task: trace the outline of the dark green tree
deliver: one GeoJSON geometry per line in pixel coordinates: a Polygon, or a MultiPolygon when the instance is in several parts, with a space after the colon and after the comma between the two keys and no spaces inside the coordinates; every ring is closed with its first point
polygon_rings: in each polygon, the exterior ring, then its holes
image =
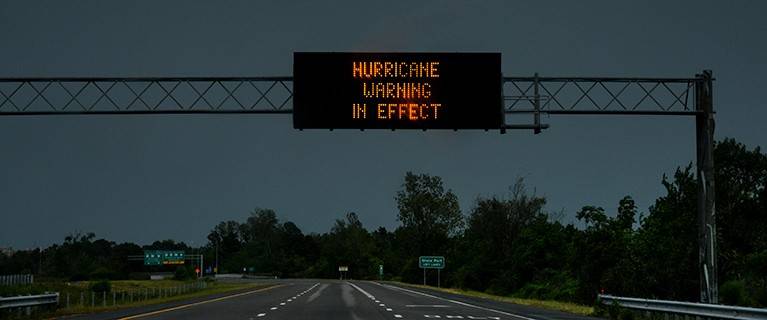
{"type": "Polygon", "coordinates": [[[402,224],[402,228],[407,231],[413,242],[412,244],[416,250],[414,254],[422,255],[439,254],[444,253],[448,238],[458,233],[463,225],[463,217],[460,211],[457,196],[450,190],[445,190],[441,177],[424,174],[414,174],[407,171],[402,190],[398,191],[395,198],[399,210],[397,218],[402,224]]]}

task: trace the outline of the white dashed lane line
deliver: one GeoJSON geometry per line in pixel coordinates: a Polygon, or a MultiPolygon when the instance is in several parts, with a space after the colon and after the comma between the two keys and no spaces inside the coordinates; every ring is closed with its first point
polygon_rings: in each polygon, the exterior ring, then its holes
{"type": "MultiPolygon", "coordinates": [[[[319,283],[316,283],[316,284],[294,296],[293,297],[288,299],[284,302],[280,302],[279,305],[281,306],[285,306],[287,302],[291,302],[304,294],[305,294],[313,289],[319,285],[319,283]]],[[[272,311],[277,310],[280,308],[278,306],[274,306],[269,309],[272,311]]],[[[259,317],[263,317],[267,315],[266,313],[260,313],[256,316],[259,317]]]]}
{"type": "MultiPolygon", "coordinates": [[[[393,309],[391,308],[386,307],[386,304],[382,303],[381,302],[381,301],[376,299],[373,295],[364,290],[358,286],[350,282],[347,282],[347,283],[379,305],[379,306],[384,308],[388,312],[393,312],[393,309]]],[[[394,314],[395,319],[396,318],[402,318],[404,317],[400,314],[394,314]]]]}

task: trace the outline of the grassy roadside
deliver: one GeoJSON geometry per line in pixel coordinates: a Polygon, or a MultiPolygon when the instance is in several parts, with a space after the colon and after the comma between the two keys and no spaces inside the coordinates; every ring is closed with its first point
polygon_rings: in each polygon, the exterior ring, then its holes
{"type": "MultiPolygon", "coordinates": [[[[106,307],[100,293],[95,295],[96,300],[92,308],[89,301],[91,294],[89,290],[91,283],[87,281],[66,283],[59,281],[36,283],[32,286],[17,286],[12,293],[23,294],[39,294],[45,292],[60,292],[60,304],[56,310],[48,310],[42,309],[33,313],[32,317],[27,319],[43,319],[80,314],[94,313],[146,306],[190,299],[231,292],[246,291],[270,287],[274,285],[269,283],[207,281],[205,288],[194,289],[190,288],[189,292],[165,290],[171,295],[158,295],[141,300],[141,294],[145,289],[153,290],[178,288],[186,284],[190,286],[195,283],[191,281],[162,280],[158,281],[129,280],[125,281],[111,281],[111,292],[115,292],[118,297],[124,292],[132,292],[136,294],[135,299],[130,302],[118,298],[115,305],[111,293],[106,293],[106,307]],[[81,293],[87,301],[85,306],[78,304],[81,293]],[[66,298],[68,294],[71,299],[70,307],[66,307],[66,298]]],[[[0,312],[0,319],[15,318],[16,313],[0,312]]]]}
{"type": "Polygon", "coordinates": [[[443,288],[398,282],[388,281],[383,282],[388,283],[417,288],[427,289],[460,295],[510,303],[541,308],[546,309],[566,312],[580,315],[589,316],[594,314],[594,308],[589,306],[581,305],[569,302],[517,298],[513,297],[499,296],[477,291],[449,288],[443,288]]]}
{"type": "MultiPolygon", "coordinates": [[[[255,283],[232,283],[210,282],[207,288],[183,294],[128,303],[121,304],[116,306],[98,306],[94,307],[86,306],[73,306],[69,308],[60,308],[50,316],[59,316],[110,311],[136,307],[148,306],[165,303],[212,295],[243,290],[252,290],[274,286],[273,284],[255,283]]],[[[119,281],[114,281],[118,283],[114,286],[120,290],[129,289],[134,289],[149,288],[149,285],[138,281],[129,281],[133,283],[119,283],[119,281]]],[[[160,284],[160,287],[172,287],[174,283],[160,284]]],[[[157,288],[157,286],[150,286],[152,287],[157,288]]]]}

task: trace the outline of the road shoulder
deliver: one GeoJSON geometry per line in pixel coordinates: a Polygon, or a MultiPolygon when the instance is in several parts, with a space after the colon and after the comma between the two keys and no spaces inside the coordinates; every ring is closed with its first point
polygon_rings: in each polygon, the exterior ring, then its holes
{"type": "Polygon", "coordinates": [[[505,301],[465,295],[453,292],[447,292],[443,289],[433,288],[388,281],[380,282],[374,282],[379,285],[392,287],[433,296],[447,301],[451,300],[460,303],[470,304],[477,307],[496,310],[506,313],[517,315],[524,315],[524,317],[535,319],[592,320],[601,319],[592,316],[570,313],[558,310],[553,310],[540,307],[517,304],[505,301]]]}

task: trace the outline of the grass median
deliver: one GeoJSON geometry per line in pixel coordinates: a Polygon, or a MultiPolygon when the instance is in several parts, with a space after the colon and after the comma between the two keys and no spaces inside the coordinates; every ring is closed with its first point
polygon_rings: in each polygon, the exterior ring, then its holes
{"type": "Polygon", "coordinates": [[[448,293],[471,297],[479,298],[516,304],[541,308],[546,309],[566,312],[580,315],[589,316],[594,314],[594,307],[568,302],[546,300],[542,300],[493,295],[488,293],[470,290],[450,288],[443,288],[398,282],[388,281],[384,283],[388,283],[409,287],[433,290],[448,293]]]}

